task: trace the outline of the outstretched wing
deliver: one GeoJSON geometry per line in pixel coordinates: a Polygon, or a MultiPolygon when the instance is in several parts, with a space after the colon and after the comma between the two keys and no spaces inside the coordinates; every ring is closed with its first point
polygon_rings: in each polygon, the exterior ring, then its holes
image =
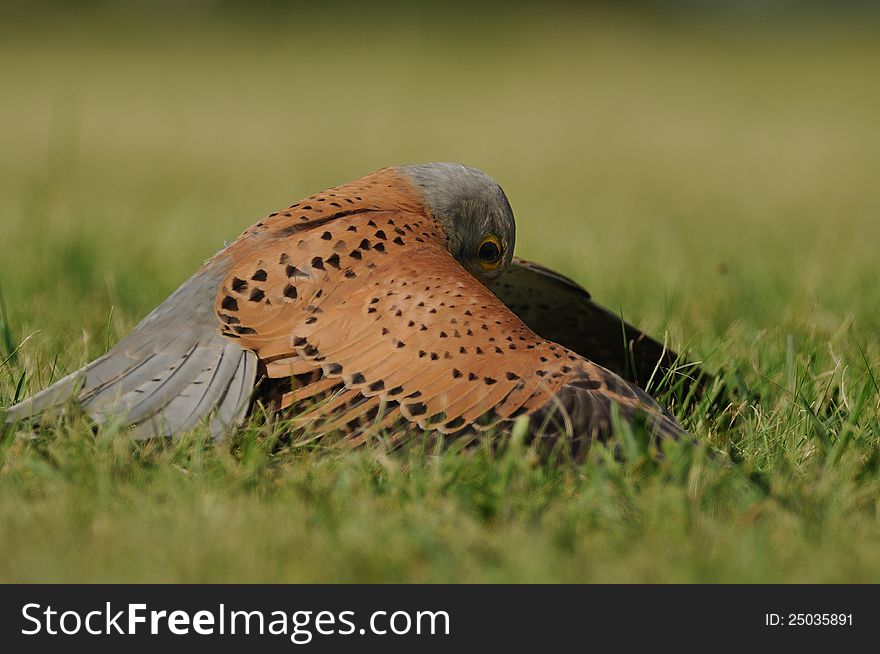
{"type": "Polygon", "coordinates": [[[193,427],[207,417],[214,438],[222,436],[228,427],[239,424],[247,413],[257,374],[257,355],[222,334],[213,306],[220,283],[228,275],[230,263],[278,234],[268,231],[267,224],[287,235],[302,229],[312,229],[345,214],[372,210],[373,206],[361,198],[385,186],[381,171],[345,186],[349,193],[339,194],[333,189],[312,196],[268,216],[248,229],[230,246],[218,254],[104,356],[5,412],[4,422],[11,423],[58,412],[67,402],[75,402],[99,424],[113,417],[129,421],[133,428],[131,434],[135,438],[177,434],[193,427]]]}
{"type": "Polygon", "coordinates": [[[655,387],[665,376],[671,385],[681,383],[687,396],[693,386],[697,397],[714,379],[697,365],[683,360],[677,353],[625,321],[618,315],[594,301],[589,292],[574,281],[539,264],[515,257],[509,268],[490,288],[499,298],[530,327],[543,337],[561,344],[643,388],[652,380],[655,387]]]}
{"type": "Polygon", "coordinates": [[[279,398],[280,406],[297,405],[299,425],[313,424],[320,432],[338,430],[355,438],[376,427],[388,427],[399,422],[446,433],[475,432],[524,414],[576,413],[572,416],[556,416],[571,435],[595,436],[609,433],[612,404],[618,404],[624,417],[645,412],[660,433],[678,435],[681,431],[644,392],[560,345],[537,336],[493,294],[458,264],[445,248],[439,229],[424,213],[402,210],[361,212],[275,238],[239,259],[223,282],[215,306],[226,335],[257,353],[268,377],[291,381],[290,389],[279,398]]]}
{"type": "Polygon", "coordinates": [[[222,253],[185,283],[161,305],[152,312],[125,338],[103,356],[7,411],[3,421],[14,422],[56,412],[73,400],[99,424],[115,416],[125,419],[133,425],[132,435],[138,439],[158,435],[169,436],[194,427],[208,415],[211,433],[217,438],[244,418],[256,376],[256,355],[221,335],[213,308],[213,301],[221,279],[227,274],[222,253]]]}

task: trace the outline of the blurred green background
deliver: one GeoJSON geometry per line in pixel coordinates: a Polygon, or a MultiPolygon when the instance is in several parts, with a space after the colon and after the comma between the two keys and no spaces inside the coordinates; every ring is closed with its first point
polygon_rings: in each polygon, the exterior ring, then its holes
{"type": "Polygon", "coordinates": [[[870,16],[849,12],[827,15],[665,12],[650,4],[640,9],[515,4],[505,9],[396,7],[386,11],[354,5],[323,9],[261,5],[256,9],[203,2],[93,6],[83,13],[56,8],[3,20],[0,35],[0,213],[5,228],[0,277],[18,337],[40,328],[49,341],[103,328],[111,305],[120,331],[158,302],[215,250],[265,213],[316,191],[394,163],[453,160],[482,168],[498,179],[509,195],[519,221],[518,253],[557,267],[582,281],[599,299],[659,333],[668,328],[677,344],[693,342],[708,357],[708,346],[734,326],[740,339],[778,327],[805,311],[828,327],[850,314],[864,331],[877,333],[880,303],[875,264],[880,232],[880,32],[870,16]]]}
{"type": "MultiPolygon", "coordinates": [[[[4,374],[2,404],[12,400],[22,371],[26,393],[102,353],[211,255],[266,212],[390,164],[450,160],[483,168],[505,187],[518,218],[518,254],[561,270],[586,285],[599,301],[716,369],[737,372],[762,398],[748,426],[728,434],[695,418],[687,424],[697,436],[745,456],[744,480],[756,471],[793,483],[794,531],[813,533],[799,521],[803,487],[830,488],[824,467],[812,477],[805,471],[817,448],[805,435],[832,394],[846,406],[854,387],[867,394],[874,422],[861,416],[848,481],[877,453],[876,398],[870,370],[880,372],[880,16],[866,4],[657,2],[594,4],[344,4],[91,2],[4,6],[0,23],[0,280],[8,316],[4,323],[11,348],[26,341],[4,374]]],[[[830,557],[849,532],[863,535],[845,568],[821,559],[805,578],[828,580],[878,574],[877,474],[871,473],[845,500],[856,521],[830,531],[822,510],[813,517],[826,542],[798,541],[783,565],[770,548],[787,537],[764,533],[749,558],[726,568],[715,542],[713,565],[635,572],[629,580],[766,579],[769,570],[798,581],[797,559],[816,546],[830,557]]],[[[5,463],[8,529],[6,577],[41,576],[26,544],[59,515],[28,513],[13,491],[54,468],[28,467],[7,453],[5,463]]],[[[504,526],[475,517],[473,537],[501,559],[492,579],[568,579],[550,560],[560,556],[555,541],[534,545],[548,556],[525,573],[517,556],[504,568],[504,526]]],[[[462,580],[480,566],[430,568],[421,563],[347,569],[342,578],[462,580]]],[[[643,555],[667,540],[699,554],[701,542],[689,518],[674,536],[655,531],[645,537],[643,555]]],[[[576,525],[579,513],[564,503],[579,492],[563,482],[548,501],[576,525]]],[[[518,538],[541,538],[514,509],[505,515],[518,538]]],[[[622,578],[621,567],[588,568],[575,579],[622,578]]],[[[46,574],[95,579],[96,571],[81,561],[83,572],[62,565],[46,574]]],[[[733,516],[751,515],[753,498],[730,493],[733,516]]],[[[226,579],[254,578],[252,568],[228,571],[226,579]]],[[[213,579],[210,567],[194,577],[171,574],[167,579],[213,579]]],[[[708,514],[738,524],[713,503],[708,514]]],[[[78,526],[54,535],[64,543],[78,526]]],[[[130,554],[118,543],[119,565],[130,554]]],[[[839,498],[827,496],[829,513],[839,498]]]]}

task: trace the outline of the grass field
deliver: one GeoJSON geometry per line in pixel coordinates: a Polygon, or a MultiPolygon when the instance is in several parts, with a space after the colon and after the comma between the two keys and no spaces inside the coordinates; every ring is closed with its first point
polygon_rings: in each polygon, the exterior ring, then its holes
{"type": "Polygon", "coordinates": [[[93,434],[74,420],[33,441],[0,434],[0,581],[804,582],[880,582],[880,85],[880,41],[877,21],[826,17],[766,23],[740,17],[705,19],[522,8],[495,15],[442,15],[409,9],[392,17],[298,13],[256,16],[148,13],[19,16],[0,25],[0,285],[5,304],[0,339],[0,407],[36,390],[105,351],[226,241],[266,213],[316,191],[393,163],[455,159],[484,169],[504,185],[518,218],[518,252],[578,279],[603,303],[754,392],[755,399],[727,409],[738,418],[730,430],[698,410],[678,417],[705,446],[670,449],[660,462],[633,451],[621,462],[598,446],[583,465],[543,466],[521,447],[454,452],[283,446],[257,422],[226,444],[206,445],[197,433],[173,446],[134,445],[112,428],[93,434]]]}

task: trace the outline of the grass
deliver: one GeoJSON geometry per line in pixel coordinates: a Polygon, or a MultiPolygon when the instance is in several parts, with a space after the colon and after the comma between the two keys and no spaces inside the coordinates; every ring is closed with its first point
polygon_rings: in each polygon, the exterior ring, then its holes
{"type": "Polygon", "coordinates": [[[502,16],[420,13],[332,20],[318,13],[253,16],[152,15],[143,7],[119,14],[21,16],[0,26],[0,70],[5,100],[0,105],[0,308],[0,407],[100,355],[224,243],[265,213],[313,192],[392,163],[455,159],[483,168],[503,183],[518,216],[518,252],[582,281],[599,300],[755,393],[754,402],[729,407],[733,428],[699,409],[679,418],[704,445],[695,449],[670,446],[658,462],[632,446],[622,462],[598,446],[583,465],[544,466],[524,447],[386,451],[380,444],[350,453],[326,444],[280,445],[273,430],[256,420],[228,443],[210,445],[195,432],[174,445],[132,445],[112,424],[95,435],[75,416],[33,441],[0,434],[0,581],[347,581],[880,582],[880,295],[876,249],[880,239],[880,97],[876,22],[826,18],[757,25],[745,20],[687,20],[565,9],[513,8],[502,16]]]}

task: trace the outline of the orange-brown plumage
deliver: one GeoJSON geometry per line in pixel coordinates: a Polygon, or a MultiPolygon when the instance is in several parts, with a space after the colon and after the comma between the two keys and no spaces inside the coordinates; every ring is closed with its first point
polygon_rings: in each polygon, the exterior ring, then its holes
{"type": "MultiPolygon", "coordinates": [[[[270,379],[288,379],[308,375],[310,382],[295,386],[281,398],[279,409],[319,395],[333,395],[331,402],[307,407],[298,420],[355,435],[372,428],[380,405],[385,426],[401,419],[419,428],[451,433],[482,429],[551,406],[556,392],[576,375],[587,375],[598,382],[608,373],[563,347],[540,338],[450,255],[445,246],[447,237],[411,182],[394,169],[388,169],[314,196],[273,215],[245,233],[240,245],[229,249],[235,261],[218,294],[215,308],[224,334],[257,353],[270,379]]],[[[643,399],[603,387],[603,393],[623,406],[653,411],[643,399]]]]}

